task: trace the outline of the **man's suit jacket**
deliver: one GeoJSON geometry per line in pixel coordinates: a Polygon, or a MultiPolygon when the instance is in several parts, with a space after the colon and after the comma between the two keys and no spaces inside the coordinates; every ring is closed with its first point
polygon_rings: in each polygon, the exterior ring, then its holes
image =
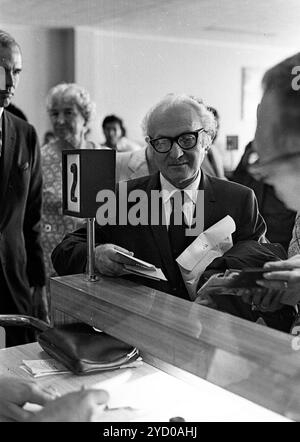
{"type": "MultiPolygon", "coordinates": [[[[0,280],[4,278],[6,283],[6,295],[10,296],[19,313],[30,313],[31,301],[30,287],[41,286],[45,285],[45,276],[42,250],[40,240],[40,224],[42,197],[42,177],[40,165],[40,152],[36,132],[30,124],[9,113],[4,111],[2,126],[3,130],[2,137],[2,153],[0,160],[0,280]]],[[[3,295],[3,290],[1,290],[0,299],[3,295]]]]}

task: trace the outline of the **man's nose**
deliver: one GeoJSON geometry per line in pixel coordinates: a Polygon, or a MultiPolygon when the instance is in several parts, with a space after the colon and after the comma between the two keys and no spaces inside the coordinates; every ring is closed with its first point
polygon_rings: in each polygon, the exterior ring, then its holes
{"type": "Polygon", "coordinates": [[[58,114],[57,121],[59,124],[64,124],[65,120],[65,117],[63,113],[61,112],[58,114]]]}
{"type": "Polygon", "coordinates": [[[175,159],[177,159],[181,157],[184,153],[182,149],[176,141],[174,141],[170,152],[170,156],[175,159]]]}

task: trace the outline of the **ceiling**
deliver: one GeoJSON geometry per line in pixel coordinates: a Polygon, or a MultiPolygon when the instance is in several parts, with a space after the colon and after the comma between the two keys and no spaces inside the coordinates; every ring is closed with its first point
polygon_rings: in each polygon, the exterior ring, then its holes
{"type": "Polygon", "coordinates": [[[300,40],[300,0],[222,0],[21,0],[0,0],[0,23],[3,28],[7,24],[58,27],[90,26],[100,30],[160,37],[186,39],[199,39],[224,41],[233,43],[260,44],[275,46],[288,46],[292,48],[298,48],[300,40]]]}

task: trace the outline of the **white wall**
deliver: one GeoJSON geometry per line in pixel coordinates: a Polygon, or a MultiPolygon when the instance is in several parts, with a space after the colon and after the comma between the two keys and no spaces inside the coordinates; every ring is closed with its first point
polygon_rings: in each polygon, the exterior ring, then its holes
{"type": "MultiPolygon", "coordinates": [[[[207,103],[217,108],[221,116],[221,129],[219,141],[224,146],[226,135],[239,135],[240,152],[252,137],[255,124],[255,114],[250,122],[241,121],[241,68],[248,67],[267,68],[294,52],[292,49],[274,48],[258,46],[246,46],[205,41],[185,41],[147,36],[123,35],[111,32],[93,31],[89,29],[77,28],[75,34],[75,80],[88,88],[93,95],[98,107],[98,121],[94,123],[93,136],[97,139],[102,137],[99,123],[106,114],[115,113],[124,118],[130,138],[142,141],[142,133],[140,127],[141,120],[151,105],[169,92],[184,92],[202,97],[207,103]]],[[[227,161],[235,163],[242,152],[235,159],[227,155],[227,161]]]]}
{"type": "Polygon", "coordinates": [[[11,34],[21,46],[23,58],[23,71],[20,78],[20,82],[13,101],[17,106],[21,108],[29,120],[36,128],[41,140],[45,131],[51,128],[49,122],[45,107],[45,100],[48,90],[57,83],[64,81],[73,81],[74,75],[74,52],[73,31],[69,30],[13,26],[0,25],[0,29],[3,29],[11,34]]]}

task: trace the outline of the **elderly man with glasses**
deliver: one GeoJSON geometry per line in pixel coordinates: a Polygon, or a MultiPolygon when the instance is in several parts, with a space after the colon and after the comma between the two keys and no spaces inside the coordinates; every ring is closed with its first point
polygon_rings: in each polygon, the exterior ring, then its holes
{"type": "MultiPolygon", "coordinates": [[[[235,222],[236,229],[232,236],[233,246],[223,257],[215,259],[206,270],[211,273],[225,270],[230,267],[259,266],[265,262],[278,259],[273,252],[262,244],[266,230],[264,221],[259,213],[254,193],[243,186],[206,175],[201,169],[202,162],[211,143],[215,129],[215,119],[205,105],[186,95],[169,94],[150,110],[144,120],[144,129],[146,141],[153,151],[153,157],[159,172],[152,175],[132,180],[127,183],[127,209],[130,213],[138,191],[143,191],[148,199],[147,204],[142,206],[147,209],[147,222],[123,222],[123,216],[117,216],[114,222],[102,227],[97,226],[95,234],[96,242],[95,262],[98,271],[103,275],[118,276],[126,274],[125,266],[128,262],[127,258],[118,254],[120,250],[126,254],[132,253],[136,257],[146,261],[161,269],[167,279],[159,281],[127,274],[125,277],[154,288],[188,300],[190,299],[177,264],[176,259],[194,240],[196,236],[186,234],[186,227],[192,227],[200,189],[204,191],[204,204],[200,214],[203,218],[203,228],[207,229],[229,214],[235,222]],[[162,195],[158,217],[160,223],[154,224],[152,197],[159,191],[162,195]],[[175,195],[180,195],[183,204],[181,212],[183,223],[175,223],[175,195]]],[[[67,237],[57,246],[52,255],[54,266],[59,275],[85,272],[86,263],[86,229],[81,229],[67,237]]],[[[258,314],[239,298],[232,296],[224,296],[221,309],[235,315],[254,321],[258,320],[258,314]]],[[[287,329],[289,322],[280,320],[271,323],[277,328],[287,329]]],[[[206,279],[202,277],[200,284],[206,279]]],[[[144,218],[140,213],[140,220],[144,218]]]]}

